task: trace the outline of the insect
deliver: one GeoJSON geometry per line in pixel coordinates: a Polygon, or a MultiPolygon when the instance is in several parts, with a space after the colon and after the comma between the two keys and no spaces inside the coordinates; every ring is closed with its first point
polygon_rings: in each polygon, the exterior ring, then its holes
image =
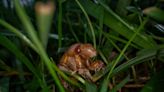
{"type": "Polygon", "coordinates": [[[60,60],[59,65],[58,65],[61,70],[67,72],[69,72],[73,74],[77,73],[78,74],[87,79],[92,80],[92,78],[91,71],[96,72],[100,70],[104,67],[104,64],[101,60],[97,60],[93,61],[90,59],[94,57],[97,55],[97,52],[95,48],[90,44],[86,43],[87,44],[80,43],[76,43],[72,45],[64,54],[60,60]]]}

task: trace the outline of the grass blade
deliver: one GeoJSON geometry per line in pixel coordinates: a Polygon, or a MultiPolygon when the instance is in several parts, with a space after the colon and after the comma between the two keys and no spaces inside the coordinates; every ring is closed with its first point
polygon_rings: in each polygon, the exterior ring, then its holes
{"type": "Polygon", "coordinates": [[[46,83],[45,85],[43,81],[42,83],[41,77],[41,73],[38,71],[36,69],[26,56],[13,44],[10,40],[5,37],[1,35],[0,36],[0,44],[5,47],[15,55],[22,63],[26,65],[29,70],[33,73],[38,80],[38,82],[42,88],[46,88],[46,83]]]}
{"type": "Polygon", "coordinates": [[[101,86],[100,92],[107,92],[108,88],[107,85],[108,87],[109,82],[110,82],[108,78],[104,78],[103,82],[101,86]]]}
{"type": "Polygon", "coordinates": [[[96,40],[94,30],[91,22],[87,13],[86,12],[86,11],[83,7],[81,3],[77,0],[75,0],[77,4],[78,4],[85,16],[87,20],[92,34],[93,40],[93,44],[95,49],[96,47],[96,40]]]}
{"type": "Polygon", "coordinates": [[[55,3],[49,2],[47,3],[37,2],[35,6],[35,9],[37,21],[37,25],[39,32],[39,36],[44,47],[46,50],[48,40],[49,32],[50,32],[51,24],[54,12],[55,7],[54,4],[55,3]]]}
{"type": "Polygon", "coordinates": [[[20,38],[28,44],[31,48],[37,52],[38,52],[36,48],[32,42],[29,40],[31,39],[29,39],[17,29],[15,28],[11,25],[4,21],[5,20],[0,19],[0,24],[10,31],[14,33],[20,38]]]}
{"type": "Polygon", "coordinates": [[[87,82],[86,82],[85,86],[86,84],[86,92],[97,92],[97,88],[95,84],[87,82]]]}
{"type": "Polygon", "coordinates": [[[126,69],[132,67],[130,66],[135,65],[141,63],[148,60],[146,59],[150,59],[149,60],[156,57],[157,53],[157,49],[145,49],[142,54],[139,55],[132,59],[127,62],[126,62],[123,64],[122,64],[116,68],[114,70],[112,74],[112,76],[119,73],[120,72],[126,70],[126,69]]]}
{"type": "MultiPolygon", "coordinates": [[[[133,34],[134,34],[134,30],[129,29],[132,27],[128,27],[123,24],[124,23],[119,20],[113,15],[108,11],[106,9],[104,12],[104,24],[105,24],[112,29],[112,30],[117,32],[123,36],[128,39],[130,39],[133,34]]],[[[93,3],[89,0],[85,0],[85,3],[83,0],[79,0],[80,2],[83,6],[87,13],[96,18],[96,19],[100,19],[98,18],[102,16],[101,15],[100,10],[101,12],[104,8],[100,5],[95,4],[93,3]]],[[[134,43],[143,48],[152,48],[156,46],[156,44],[153,39],[150,38],[146,35],[145,35],[138,33],[136,37],[133,41],[134,43]]],[[[126,24],[129,26],[130,26],[129,24],[125,23],[126,24]]],[[[122,18],[121,20],[123,21],[122,18]]]]}
{"type": "Polygon", "coordinates": [[[110,71],[108,75],[108,79],[110,77],[115,67],[124,53],[130,44],[141,30],[142,30],[144,26],[147,21],[146,19],[136,31],[134,34],[124,47],[122,51],[121,50],[120,54],[114,62],[110,71]]]}
{"type": "Polygon", "coordinates": [[[32,24],[30,21],[30,20],[22,6],[20,4],[19,0],[14,0],[14,4],[16,9],[16,11],[18,15],[26,30],[33,43],[35,44],[38,50],[38,54],[39,54],[41,58],[44,62],[48,69],[51,75],[54,80],[54,81],[58,87],[61,92],[65,92],[65,91],[60,81],[59,80],[59,79],[56,73],[51,64],[51,61],[48,57],[43,46],[40,41],[32,24]]]}
{"type": "Polygon", "coordinates": [[[62,45],[62,0],[59,0],[58,5],[59,3],[59,8],[58,21],[58,37],[59,35],[58,44],[58,52],[62,45]]]}

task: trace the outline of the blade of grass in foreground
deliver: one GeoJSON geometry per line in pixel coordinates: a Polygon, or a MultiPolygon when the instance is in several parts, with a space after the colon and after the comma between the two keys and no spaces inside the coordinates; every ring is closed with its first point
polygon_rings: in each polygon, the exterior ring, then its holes
{"type": "Polygon", "coordinates": [[[86,82],[86,92],[98,92],[97,89],[96,85],[93,83],[86,82]]]}
{"type": "Polygon", "coordinates": [[[14,33],[16,34],[14,35],[16,35],[27,43],[31,48],[37,52],[38,52],[36,48],[32,42],[23,34],[17,29],[3,20],[1,18],[0,20],[0,24],[10,31],[14,33]]]}
{"type": "Polygon", "coordinates": [[[0,44],[5,47],[15,55],[22,63],[26,65],[29,70],[33,73],[38,80],[38,82],[43,89],[46,88],[48,88],[45,83],[45,81],[44,83],[41,79],[41,73],[35,69],[35,67],[33,65],[25,55],[17,48],[15,44],[12,43],[9,39],[4,36],[0,35],[0,44]]]}
{"type": "Polygon", "coordinates": [[[38,37],[34,27],[30,21],[30,20],[26,13],[24,9],[20,4],[19,0],[14,0],[14,4],[15,6],[16,12],[20,19],[27,32],[29,37],[37,48],[39,53],[38,53],[41,58],[47,67],[51,75],[54,80],[54,81],[58,87],[60,91],[61,92],[65,92],[64,88],[59,79],[54,69],[51,64],[51,61],[46,53],[46,52],[38,37]]]}
{"type": "Polygon", "coordinates": [[[54,3],[49,1],[50,2],[45,3],[41,2],[37,2],[35,6],[35,9],[37,21],[37,26],[39,31],[38,32],[40,39],[45,49],[46,49],[48,41],[48,38],[51,26],[54,13],[55,9],[55,7],[54,3]]]}

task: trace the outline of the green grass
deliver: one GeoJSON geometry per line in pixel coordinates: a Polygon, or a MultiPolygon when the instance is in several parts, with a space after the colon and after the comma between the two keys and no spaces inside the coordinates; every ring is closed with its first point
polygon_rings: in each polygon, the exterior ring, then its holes
{"type": "MultiPolygon", "coordinates": [[[[40,7],[36,9],[35,4],[38,2],[31,2],[31,7],[28,2],[27,5],[21,5],[19,0],[14,0],[14,8],[8,7],[0,6],[1,13],[0,14],[0,85],[0,92],[12,92],[10,91],[20,92],[24,91],[35,92],[41,91],[46,92],[67,92],[67,90],[71,91],[92,92],[117,92],[118,90],[122,90],[122,92],[130,92],[131,88],[129,88],[125,85],[146,85],[142,87],[133,87],[133,92],[136,88],[136,92],[155,92],[160,89],[162,82],[156,79],[161,78],[163,72],[164,50],[164,29],[161,29],[164,14],[159,5],[161,2],[159,1],[151,7],[145,8],[139,11],[138,7],[142,7],[140,1],[136,2],[135,0],[127,0],[124,3],[120,0],[117,1],[113,0],[97,0],[97,3],[91,0],[56,0],[55,2],[47,3],[50,10],[49,12],[39,12],[40,7]],[[104,69],[101,70],[92,75],[94,82],[91,82],[77,74],[73,75],[62,71],[58,68],[58,64],[61,57],[68,47],[77,42],[84,43],[90,43],[97,49],[98,55],[95,59],[101,59],[105,64],[104,69]],[[148,80],[139,80],[143,77],[150,79],[150,83],[148,80]],[[67,82],[67,84],[63,84],[63,82],[67,82]],[[64,87],[68,85],[70,87],[64,87]],[[152,90],[148,89],[152,87],[152,90]],[[161,72],[157,72],[161,70],[161,72]]],[[[43,4],[45,8],[46,3],[43,4]]]]}

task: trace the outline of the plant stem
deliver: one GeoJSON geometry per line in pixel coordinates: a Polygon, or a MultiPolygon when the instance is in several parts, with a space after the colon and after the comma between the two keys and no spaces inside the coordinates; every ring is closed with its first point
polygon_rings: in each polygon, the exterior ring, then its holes
{"type": "Polygon", "coordinates": [[[58,44],[58,50],[61,48],[62,44],[62,2],[63,1],[59,0],[59,8],[58,21],[58,37],[59,35],[58,44]]]}
{"type": "Polygon", "coordinates": [[[30,20],[25,12],[25,10],[21,6],[19,2],[19,0],[14,0],[14,4],[15,4],[16,11],[18,15],[26,30],[31,39],[37,48],[39,53],[38,53],[43,60],[47,67],[54,80],[54,81],[59,88],[60,92],[65,92],[65,91],[58,78],[51,64],[51,62],[47,55],[43,46],[41,43],[41,41],[39,40],[35,30],[34,29],[34,28],[29,20],[30,20]]]}
{"type": "Polygon", "coordinates": [[[131,38],[124,47],[117,59],[115,60],[110,71],[109,72],[108,76],[106,77],[109,79],[115,67],[124,53],[130,44],[134,39],[138,33],[142,30],[147,21],[147,19],[144,21],[143,22],[140,26],[135,32],[134,35],[133,34],[131,38]]]}
{"type": "Polygon", "coordinates": [[[92,34],[93,39],[93,43],[95,49],[96,47],[96,40],[94,30],[91,22],[86,12],[83,7],[78,0],[75,0],[76,2],[77,3],[84,14],[87,20],[92,34]]]}

